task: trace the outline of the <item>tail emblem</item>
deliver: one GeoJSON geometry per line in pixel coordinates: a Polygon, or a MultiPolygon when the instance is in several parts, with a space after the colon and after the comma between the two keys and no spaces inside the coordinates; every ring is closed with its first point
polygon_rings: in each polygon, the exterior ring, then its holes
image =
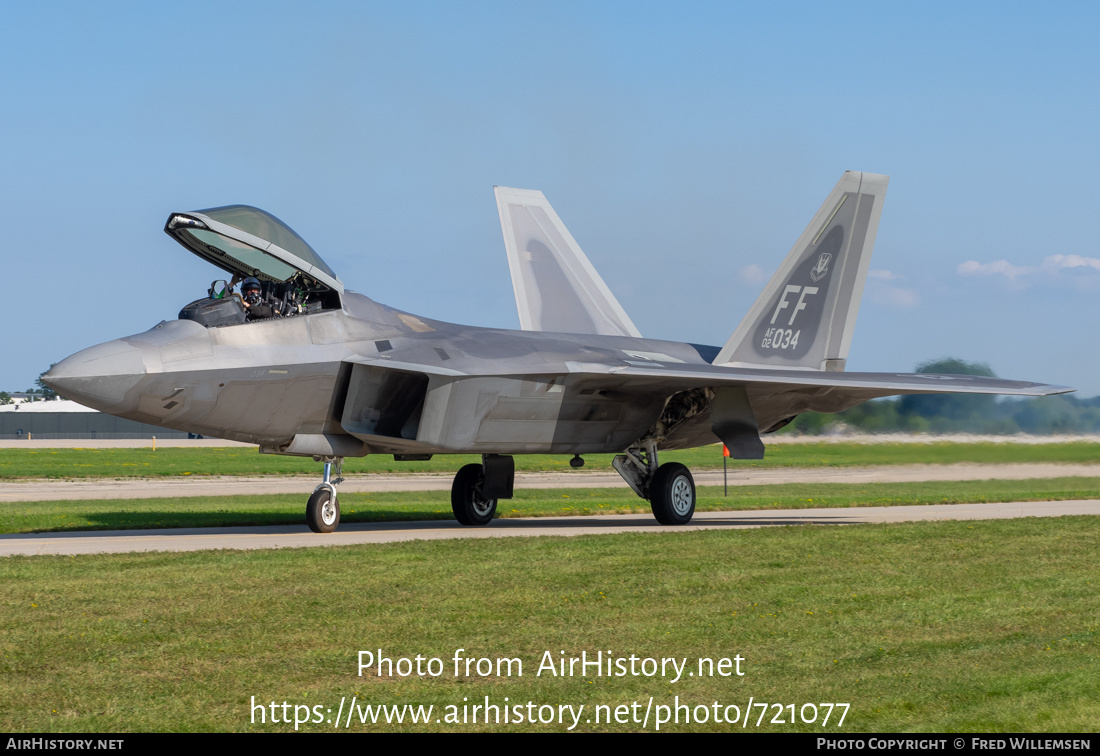
{"type": "Polygon", "coordinates": [[[813,282],[818,282],[828,274],[828,267],[833,256],[829,253],[822,253],[819,257],[816,265],[810,272],[810,276],[813,282]]]}

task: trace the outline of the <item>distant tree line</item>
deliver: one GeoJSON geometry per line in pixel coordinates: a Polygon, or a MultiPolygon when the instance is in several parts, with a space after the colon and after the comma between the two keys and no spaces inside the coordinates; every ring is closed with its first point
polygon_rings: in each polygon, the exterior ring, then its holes
{"type": "MultiPolygon", "coordinates": [[[[991,395],[953,394],[936,395],[916,394],[890,399],[873,400],[837,414],[803,413],[780,432],[815,435],[838,432],[899,433],[1062,434],[1100,433],[1100,396],[1082,400],[1074,394],[1029,398],[996,397],[991,395]]],[[[949,358],[922,363],[915,372],[996,377],[988,365],[949,358]]]]}
{"type": "MultiPolygon", "coordinates": [[[[56,399],[57,395],[55,391],[45,384],[42,378],[48,370],[42,372],[39,377],[35,382],[35,386],[30,388],[23,392],[16,392],[27,394],[30,401],[56,399]]],[[[11,395],[5,391],[0,391],[0,404],[9,404],[13,401],[11,395]]],[[[54,367],[55,363],[51,363],[50,368],[54,367]]]]}

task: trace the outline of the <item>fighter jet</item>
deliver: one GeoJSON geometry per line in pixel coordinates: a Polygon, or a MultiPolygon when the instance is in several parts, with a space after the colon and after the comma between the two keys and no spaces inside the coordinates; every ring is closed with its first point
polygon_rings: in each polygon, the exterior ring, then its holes
{"type": "Polygon", "coordinates": [[[59,394],[110,414],[192,433],[256,444],[262,453],[305,456],[324,463],[323,479],[308,499],[305,521],[315,532],[333,532],[341,519],[337,491],[343,458],[390,453],[399,461],[428,459],[435,454],[478,454],[483,462],[462,467],[452,481],[453,516],[464,525],[488,525],[499,500],[513,497],[514,454],[573,454],[572,465],[581,466],[584,454],[615,453],[613,466],[663,525],[690,522],[697,500],[692,474],[682,463],[659,463],[660,452],[723,442],[734,459],[760,459],[766,452],[760,435],[774,432],[806,411],[837,412],[873,398],[899,394],[961,392],[1037,396],[1072,391],[1065,387],[960,375],[843,372],[887,188],[888,176],[846,171],[726,344],[720,347],[643,338],[541,192],[500,187],[495,192],[522,330],[489,329],[441,322],[389,307],[350,290],[312,248],[285,223],[258,208],[236,205],[170,214],[163,231],[192,252],[231,276],[214,282],[205,297],[183,307],[176,320],[160,322],[148,331],[84,349],[54,366],[42,379],[59,394]]]}

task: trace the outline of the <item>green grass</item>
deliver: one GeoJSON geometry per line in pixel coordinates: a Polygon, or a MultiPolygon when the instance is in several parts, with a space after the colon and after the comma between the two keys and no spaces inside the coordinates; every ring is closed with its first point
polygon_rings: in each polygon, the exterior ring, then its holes
{"type": "MultiPolygon", "coordinates": [[[[300,493],[270,496],[202,497],[0,503],[0,533],[17,533],[78,530],[292,524],[303,524],[308,485],[300,493]]],[[[830,484],[783,484],[731,488],[729,497],[723,497],[721,487],[699,487],[698,511],[869,506],[1100,498],[1100,477],[1071,477],[1063,478],[993,481],[941,481],[910,483],[830,484]]],[[[517,489],[515,499],[499,501],[498,514],[503,517],[606,514],[650,511],[649,504],[624,487],[620,489],[517,489]]],[[[341,522],[453,519],[448,491],[340,494],[341,522]]]]}
{"type": "MultiPolygon", "coordinates": [[[[292,474],[317,475],[321,466],[310,459],[258,454],[253,448],[217,448],[101,449],[0,449],[0,479],[37,478],[111,478],[201,475],[275,475],[292,474]]],[[[730,460],[730,468],[850,466],[913,464],[942,464],[962,462],[1007,464],[1033,462],[1100,463],[1100,443],[1026,444],[980,443],[835,444],[831,443],[770,444],[764,461],[730,460]]],[[[480,457],[468,455],[440,455],[427,462],[395,462],[391,456],[374,455],[363,458],[348,458],[345,464],[345,473],[451,472],[480,457]]],[[[661,461],[679,461],[694,469],[722,467],[721,447],[714,446],[661,454],[661,461]]],[[[569,455],[516,455],[517,470],[569,470],[569,455]]],[[[587,455],[585,470],[610,470],[611,455],[587,455]]]]}
{"type": "MultiPolygon", "coordinates": [[[[294,725],[250,723],[250,699],[337,709],[342,697],[372,703],[448,706],[482,701],[585,705],[588,717],[595,705],[654,704],[726,704],[850,702],[842,732],[1096,732],[1100,722],[1100,603],[1095,556],[1099,517],[841,527],[803,526],[757,530],[549,538],[479,539],[313,549],[8,558],[0,561],[0,728],[7,732],[288,731],[294,725]],[[535,677],[541,655],[600,651],[659,658],[744,657],[744,677],[690,677],[673,684],[655,677],[535,677]],[[390,657],[436,657],[445,661],[440,678],[357,676],[357,651],[379,649],[390,657]],[[460,647],[467,656],[523,659],[523,677],[454,677],[449,660],[460,647]]],[[[563,731],[563,725],[361,725],[356,719],[349,731],[563,731]]],[[[642,725],[582,723],[578,730],[636,731],[642,725]]],[[[669,731],[743,729],[711,724],[666,726],[669,731]]],[[[769,724],[770,712],[762,731],[817,730],[811,725],[769,724]]],[[[326,723],[305,725],[303,730],[331,730],[326,723]]]]}

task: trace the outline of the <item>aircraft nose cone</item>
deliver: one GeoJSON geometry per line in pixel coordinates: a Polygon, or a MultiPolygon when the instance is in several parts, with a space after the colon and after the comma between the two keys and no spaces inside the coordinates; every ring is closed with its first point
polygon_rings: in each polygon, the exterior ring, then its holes
{"type": "Polygon", "coordinates": [[[109,410],[117,408],[126,401],[126,395],[147,373],[141,350],[119,339],[94,346],[76,353],[53,366],[42,378],[43,382],[63,397],[100,410],[109,410]]]}

